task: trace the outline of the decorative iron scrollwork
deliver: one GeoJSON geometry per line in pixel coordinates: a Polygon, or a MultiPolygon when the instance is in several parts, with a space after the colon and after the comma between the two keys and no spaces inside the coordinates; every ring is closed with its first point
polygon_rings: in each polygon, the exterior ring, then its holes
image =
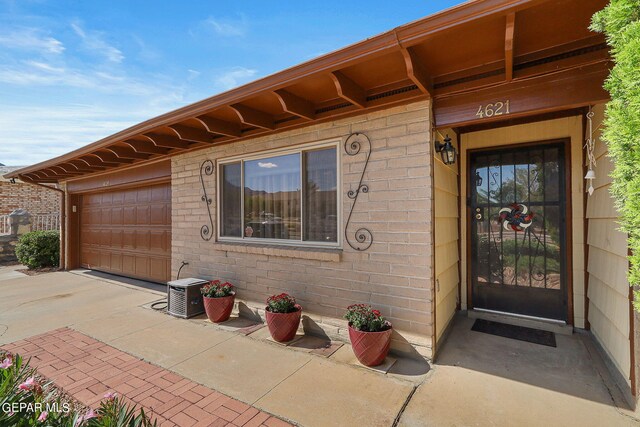
{"type": "Polygon", "coordinates": [[[361,153],[364,144],[366,144],[368,149],[364,165],[357,189],[347,191],[347,197],[353,201],[347,220],[345,227],[345,238],[350,247],[358,251],[365,251],[373,244],[373,235],[369,229],[362,227],[357,229],[353,235],[353,239],[350,238],[349,227],[352,215],[360,193],[368,193],[369,189],[368,185],[362,183],[370,158],[372,147],[370,139],[364,134],[357,132],[349,135],[344,144],[345,153],[350,156],[355,156],[361,153]]]}
{"type": "Polygon", "coordinates": [[[200,167],[200,180],[202,185],[203,193],[201,200],[206,204],[208,215],[209,215],[210,225],[205,224],[201,228],[200,233],[202,240],[208,241],[212,238],[214,226],[212,217],[211,210],[212,199],[208,196],[205,185],[204,180],[204,176],[211,176],[214,171],[214,163],[210,160],[205,160],[200,167]]]}

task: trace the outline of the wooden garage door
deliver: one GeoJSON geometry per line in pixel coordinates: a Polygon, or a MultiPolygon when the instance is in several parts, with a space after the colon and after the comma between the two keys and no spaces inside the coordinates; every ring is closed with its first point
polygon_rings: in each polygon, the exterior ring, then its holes
{"type": "Polygon", "coordinates": [[[170,273],[171,239],[171,189],[168,183],[144,187],[127,189],[117,191],[86,194],[82,196],[80,221],[81,247],[81,263],[82,267],[158,282],[165,282],[169,280],[170,273]]]}

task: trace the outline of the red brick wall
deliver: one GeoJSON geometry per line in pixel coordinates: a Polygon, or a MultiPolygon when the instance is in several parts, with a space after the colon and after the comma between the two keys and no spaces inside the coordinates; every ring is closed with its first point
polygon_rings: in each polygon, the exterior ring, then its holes
{"type": "Polygon", "coordinates": [[[12,184],[7,181],[0,181],[0,215],[8,214],[17,209],[25,209],[32,214],[51,214],[60,212],[60,206],[61,194],[53,189],[49,190],[35,185],[19,182],[12,184]]]}

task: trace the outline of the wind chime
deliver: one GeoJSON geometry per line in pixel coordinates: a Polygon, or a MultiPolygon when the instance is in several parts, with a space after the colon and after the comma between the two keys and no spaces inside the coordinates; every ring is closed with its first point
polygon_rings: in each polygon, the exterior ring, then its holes
{"type": "Polygon", "coordinates": [[[586,174],[584,178],[588,183],[588,187],[587,191],[590,196],[593,194],[594,190],[593,181],[597,178],[594,170],[596,166],[595,147],[595,141],[593,134],[593,120],[594,114],[591,105],[587,114],[586,114],[588,129],[588,136],[586,140],[585,147],[588,164],[588,169],[586,174]]]}

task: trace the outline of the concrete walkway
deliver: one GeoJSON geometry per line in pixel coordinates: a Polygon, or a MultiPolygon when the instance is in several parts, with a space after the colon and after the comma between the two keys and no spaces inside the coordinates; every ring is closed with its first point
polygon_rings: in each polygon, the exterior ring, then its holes
{"type": "Polygon", "coordinates": [[[253,406],[303,426],[371,425],[375,426],[412,425],[637,425],[632,413],[626,410],[607,381],[605,371],[598,369],[581,336],[559,337],[557,349],[471,332],[468,318],[458,319],[436,365],[431,368],[425,363],[399,359],[386,374],[358,367],[349,346],[345,345],[328,357],[271,343],[261,338],[263,329],[246,336],[197,320],[182,320],[142,307],[164,296],[159,291],[94,276],[61,272],[32,277],[13,277],[3,280],[4,269],[0,268],[0,345],[63,327],[68,327],[253,406]]]}

